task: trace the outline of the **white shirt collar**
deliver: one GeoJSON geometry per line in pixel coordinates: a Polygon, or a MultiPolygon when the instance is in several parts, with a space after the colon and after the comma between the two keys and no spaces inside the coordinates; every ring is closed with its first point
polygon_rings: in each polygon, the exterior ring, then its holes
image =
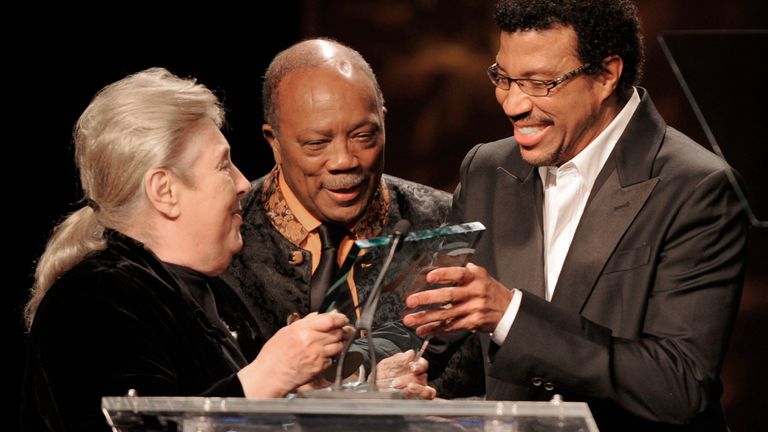
{"type": "MultiPolygon", "coordinates": [[[[583,185],[590,191],[598,175],[613,149],[629,123],[640,102],[640,98],[637,90],[633,88],[633,94],[619,113],[603,131],[577,155],[572,159],[564,164],[559,168],[567,168],[574,167],[581,177],[583,185]]],[[[553,167],[541,166],[539,170],[540,177],[546,182],[548,171],[555,172],[559,167],[553,167]]]]}

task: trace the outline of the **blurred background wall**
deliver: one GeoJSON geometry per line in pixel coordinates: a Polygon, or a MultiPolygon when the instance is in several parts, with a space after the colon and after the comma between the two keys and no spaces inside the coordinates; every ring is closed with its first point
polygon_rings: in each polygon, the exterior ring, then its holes
{"type": "MultiPolygon", "coordinates": [[[[493,1],[487,0],[362,0],[304,1],[259,3],[257,12],[250,12],[251,6],[228,4],[191,5],[184,2],[119,3],[102,10],[95,6],[34,6],[6,10],[6,20],[14,20],[22,31],[2,29],[6,58],[3,69],[7,112],[5,129],[4,212],[6,216],[5,267],[11,278],[2,291],[2,326],[10,345],[10,365],[1,395],[14,431],[22,370],[24,336],[20,313],[37,259],[53,226],[63,215],[79,207],[80,192],[72,160],[71,130],[78,116],[98,89],[132,72],[152,66],[164,66],[180,75],[197,77],[220,95],[229,110],[226,134],[232,146],[234,160],[250,179],[264,175],[272,165],[271,155],[261,135],[260,79],[269,60],[280,50],[303,38],[326,35],[354,47],[368,59],[378,76],[388,107],[386,162],[389,173],[451,191],[456,184],[459,162],[473,144],[509,136],[513,130],[497,105],[484,70],[494,61],[498,34],[492,20],[493,1]]],[[[768,27],[768,13],[764,0],[638,0],[647,50],[647,62],[643,82],[667,122],[708,147],[706,137],[661,51],[656,37],[662,31],[688,29],[759,29],[768,27]]],[[[746,431],[761,423],[762,410],[766,405],[768,342],[763,334],[768,328],[768,277],[765,266],[768,237],[765,229],[753,229],[747,280],[734,335],[723,373],[726,386],[724,404],[733,431],[746,431]]],[[[760,67],[757,80],[743,80],[745,71],[731,68],[719,53],[703,52],[695,65],[703,70],[723,69],[710,84],[713,90],[727,90],[707,114],[729,113],[737,119],[720,127],[717,136],[729,159],[745,163],[766,160],[764,90],[765,50],[743,54],[760,67]],[[749,131],[734,144],[734,130],[749,131]]],[[[750,190],[765,191],[766,180],[752,176],[750,190]]]]}

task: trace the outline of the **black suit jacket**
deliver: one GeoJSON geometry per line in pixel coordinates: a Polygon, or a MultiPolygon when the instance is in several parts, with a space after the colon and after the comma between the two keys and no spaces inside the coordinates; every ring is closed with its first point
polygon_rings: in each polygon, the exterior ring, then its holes
{"type": "Polygon", "coordinates": [[[638,89],[642,101],[597,179],[567,255],[551,303],[529,292],[544,292],[542,209],[542,184],[537,169],[524,161],[513,138],[476,146],[466,155],[454,201],[453,218],[484,223],[488,228],[479,245],[475,260],[506,286],[523,290],[522,305],[504,343],[499,347],[482,337],[488,399],[508,400],[546,400],[559,393],[567,400],[588,401],[601,430],[725,430],[719,400],[722,390],[719,374],[738,307],[743,280],[746,245],[746,216],[727,178],[728,167],[722,160],[664,123],[644,89],[638,89]]]}

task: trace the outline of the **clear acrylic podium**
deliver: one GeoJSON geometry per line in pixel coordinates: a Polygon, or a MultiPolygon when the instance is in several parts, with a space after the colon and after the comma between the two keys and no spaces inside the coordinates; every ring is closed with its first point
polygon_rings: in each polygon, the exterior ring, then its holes
{"type": "Polygon", "coordinates": [[[369,432],[422,431],[543,432],[556,431],[567,432],[594,432],[598,431],[587,404],[579,402],[505,402],[470,400],[446,400],[424,401],[419,400],[301,399],[248,400],[240,398],[166,397],[106,397],[102,399],[102,409],[114,431],[127,432],[236,432],[269,431],[361,431],[369,432]]]}

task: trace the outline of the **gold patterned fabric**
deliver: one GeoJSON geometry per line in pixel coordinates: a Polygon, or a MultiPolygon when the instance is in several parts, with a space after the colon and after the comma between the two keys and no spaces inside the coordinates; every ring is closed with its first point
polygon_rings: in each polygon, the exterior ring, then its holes
{"type": "MultiPolygon", "coordinates": [[[[279,167],[276,166],[265,178],[261,192],[265,211],[270,221],[280,233],[292,243],[298,246],[302,244],[309,233],[294,215],[287,203],[280,188],[278,179],[279,167]]],[[[382,179],[366,211],[350,231],[354,239],[362,239],[380,236],[386,224],[390,202],[388,189],[382,179]]]]}

